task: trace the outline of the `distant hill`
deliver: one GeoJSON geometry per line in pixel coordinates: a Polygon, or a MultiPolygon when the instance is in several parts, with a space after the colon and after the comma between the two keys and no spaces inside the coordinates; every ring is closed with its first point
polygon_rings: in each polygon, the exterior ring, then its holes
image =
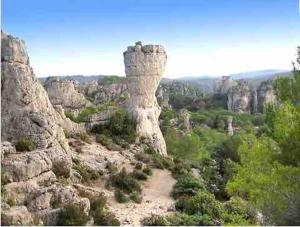
{"type": "Polygon", "coordinates": [[[285,70],[269,69],[271,70],[267,70],[253,71],[245,72],[234,74],[227,75],[234,79],[247,79],[261,77],[266,77],[271,76],[271,77],[275,75],[284,74],[290,72],[290,71],[285,70]]]}
{"type": "MultiPolygon", "coordinates": [[[[80,83],[84,83],[89,82],[94,80],[98,80],[101,79],[106,76],[113,76],[111,75],[68,75],[66,76],[59,76],[60,79],[65,80],[75,80],[79,82],[80,83]]],[[[38,79],[43,82],[49,77],[46,76],[44,77],[39,77],[38,79]]]]}
{"type": "MultiPolygon", "coordinates": [[[[267,80],[274,79],[278,76],[290,76],[292,73],[286,70],[282,70],[270,69],[271,70],[266,70],[246,72],[239,73],[226,75],[231,77],[236,80],[244,79],[248,82],[250,86],[255,87],[259,86],[261,82],[267,80]]],[[[195,77],[186,76],[188,77],[182,77],[174,79],[166,78],[162,78],[161,83],[168,84],[175,80],[186,83],[188,85],[199,88],[204,93],[208,94],[214,92],[214,88],[216,81],[221,77],[217,77],[206,75],[195,77]]],[[[71,75],[69,76],[59,76],[63,80],[75,80],[81,83],[86,83],[95,80],[103,79],[106,76],[113,76],[111,75],[71,75]]],[[[44,83],[47,77],[40,77],[39,80],[44,83]]]]}

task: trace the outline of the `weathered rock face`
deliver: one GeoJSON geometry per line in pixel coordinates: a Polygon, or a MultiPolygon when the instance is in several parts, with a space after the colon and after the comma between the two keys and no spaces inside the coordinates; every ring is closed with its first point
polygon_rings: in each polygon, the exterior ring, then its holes
{"type": "Polygon", "coordinates": [[[227,100],[228,110],[229,110],[240,113],[250,113],[251,109],[251,92],[249,87],[247,83],[243,81],[240,81],[237,85],[230,88],[227,95],[227,100]]]}
{"type": "Polygon", "coordinates": [[[29,64],[28,56],[22,41],[9,35],[2,33],[2,37],[1,41],[2,45],[2,49],[1,64],[2,68],[1,89],[2,100],[1,105],[2,112],[1,125],[1,135],[3,141],[7,140],[13,142],[17,141],[22,137],[27,136],[33,139],[37,144],[39,148],[44,148],[57,146],[62,148],[63,150],[67,150],[68,146],[65,141],[65,137],[62,128],[58,126],[55,122],[59,122],[59,117],[49,100],[46,92],[35,76],[32,69],[29,64]]]}
{"type": "Polygon", "coordinates": [[[231,136],[233,135],[234,131],[233,132],[232,121],[233,119],[230,115],[227,120],[227,127],[228,135],[231,136]]]}
{"type": "Polygon", "coordinates": [[[231,76],[223,76],[221,79],[216,82],[215,89],[215,93],[222,94],[227,94],[230,88],[236,86],[238,84],[237,81],[236,81],[229,77],[231,76]]]}
{"type": "MultiPolygon", "coordinates": [[[[52,105],[45,90],[35,76],[32,69],[29,64],[28,56],[23,42],[17,38],[2,33],[1,42],[2,46],[1,65],[1,93],[2,97],[1,108],[2,113],[1,124],[1,132],[2,140],[1,149],[2,185],[3,189],[2,200],[3,204],[1,212],[5,224],[10,225],[30,225],[38,223],[33,223],[34,217],[42,217],[36,212],[41,210],[46,216],[50,214],[52,209],[49,199],[57,200],[56,185],[53,184],[59,176],[69,177],[72,164],[71,156],[69,147],[66,141],[62,126],[66,126],[71,130],[74,125],[69,121],[63,118],[64,114],[61,106],[55,109],[52,105]],[[28,137],[36,143],[38,149],[28,152],[18,152],[14,147],[15,142],[24,137],[28,137]],[[60,108],[60,114],[55,110],[60,108]]],[[[85,210],[89,209],[89,203],[82,201],[85,205],[83,206],[85,210]]],[[[81,202],[79,200],[72,196],[71,202],[81,202]]]]}
{"type": "Polygon", "coordinates": [[[183,130],[188,132],[188,130],[189,132],[191,127],[190,124],[190,115],[189,111],[185,109],[181,109],[179,112],[179,118],[181,123],[181,127],[183,130]]]}
{"type": "Polygon", "coordinates": [[[112,101],[117,103],[121,105],[126,103],[129,99],[129,95],[127,87],[127,84],[123,82],[119,82],[121,83],[115,83],[107,85],[99,85],[95,97],[95,104],[103,104],[112,101]]]}
{"type": "Polygon", "coordinates": [[[125,69],[128,85],[128,89],[130,96],[128,107],[128,111],[133,117],[136,123],[136,131],[138,139],[143,138],[154,150],[163,155],[166,155],[166,145],[160,129],[158,119],[161,110],[156,100],[155,94],[165,68],[167,58],[166,53],[163,47],[158,45],[147,45],[143,46],[138,42],[134,47],[130,46],[128,48],[124,53],[124,59],[125,69]]]}
{"type": "Polygon", "coordinates": [[[91,105],[91,103],[87,100],[86,99],[83,94],[79,93],[75,88],[74,82],[70,80],[61,80],[57,77],[50,77],[45,81],[44,86],[48,94],[50,100],[53,105],[60,105],[66,110],[71,111],[69,110],[80,109],[91,105]]]}
{"type": "Polygon", "coordinates": [[[257,109],[259,112],[263,112],[264,111],[264,107],[268,104],[276,104],[277,100],[275,93],[275,92],[272,85],[272,81],[265,81],[261,83],[262,84],[258,87],[257,96],[257,109]]]}

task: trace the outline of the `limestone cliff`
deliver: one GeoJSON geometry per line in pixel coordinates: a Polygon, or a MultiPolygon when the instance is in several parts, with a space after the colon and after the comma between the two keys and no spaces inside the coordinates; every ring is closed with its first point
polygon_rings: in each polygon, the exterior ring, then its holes
{"type": "Polygon", "coordinates": [[[70,80],[60,80],[59,77],[50,77],[45,81],[44,86],[48,94],[50,100],[53,105],[60,105],[66,110],[71,111],[75,109],[80,109],[89,106],[91,106],[91,103],[85,98],[83,94],[79,93],[75,88],[74,82],[70,80]]]}
{"type": "Polygon", "coordinates": [[[240,113],[250,113],[251,111],[251,91],[248,85],[245,81],[239,81],[239,83],[228,90],[227,99],[228,110],[229,110],[240,113]]]}
{"type": "Polygon", "coordinates": [[[272,81],[263,81],[258,88],[257,93],[257,109],[259,112],[263,112],[264,111],[264,107],[268,104],[276,104],[277,100],[274,89],[272,85],[272,81]]]}
{"type": "MultiPolygon", "coordinates": [[[[1,107],[1,154],[2,158],[1,162],[2,184],[2,207],[1,216],[4,218],[2,224],[9,225],[33,225],[33,215],[44,222],[44,224],[55,224],[55,222],[46,222],[50,219],[54,221],[53,214],[58,214],[59,209],[52,209],[50,203],[50,199],[58,199],[57,197],[69,196],[72,191],[68,188],[60,188],[51,184],[60,176],[68,177],[70,175],[72,164],[70,149],[65,137],[64,131],[60,125],[66,122],[65,126],[72,127],[71,123],[61,117],[62,115],[58,113],[52,105],[45,90],[36,78],[30,65],[24,42],[19,39],[9,35],[2,33],[1,42],[1,71],[2,75],[1,80],[1,94],[2,98],[1,107]],[[14,144],[23,137],[30,138],[36,145],[38,149],[31,151],[26,151],[20,152],[16,151],[14,144]]],[[[82,204],[85,210],[89,209],[89,202],[85,199],[81,199],[75,194],[62,202],[69,203],[78,203],[82,204]]]]}
{"type": "Polygon", "coordinates": [[[137,42],[135,46],[129,46],[127,50],[124,53],[124,59],[125,69],[130,97],[128,105],[128,111],[135,120],[136,126],[137,140],[142,139],[156,151],[162,155],[166,155],[166,145],[160,129],[158,120],[161,110],[156,99],[155,94],[165,68],[167,57],[166,53],[163,47],[159,45],[148,45],[142,46],[141,42],[137,42]]]}

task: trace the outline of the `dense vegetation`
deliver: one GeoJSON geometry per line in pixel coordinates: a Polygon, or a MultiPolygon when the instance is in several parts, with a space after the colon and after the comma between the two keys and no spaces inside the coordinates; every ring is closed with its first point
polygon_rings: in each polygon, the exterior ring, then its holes
{"type": "Polygon", "coordinates": [[[169,109],[163,110],[161,117],[162,123],[162,128],[166,141],[169,154],[173,156],[175,165],[171,169],[174,176],[177,180],[171,195],[177,200],[176,205],[177,213],[167,216],[154,216],[144,219],[143,225],[251,225],[255,224],[282,225],[300,225],[300,116],[300,48],[298,48],[298,57],[294,67],[293,77],[278,78],[274,83],[274,87],[280,102],[279,106],[266,106],[265,114],[250,115],[246,114],[237,114],[221,109],[193,110],[189,103],[187,107],[183,101],[180,108],[186,108],[192,111],[191,115],[192,129],[184,134],[180,129],[170,125],[170,120],[177,117],[177,113],[169,109]],[[226,132],[226,124],[228,116],[232,116],[235,129],[234,136],[228,136],[226,132]]]}

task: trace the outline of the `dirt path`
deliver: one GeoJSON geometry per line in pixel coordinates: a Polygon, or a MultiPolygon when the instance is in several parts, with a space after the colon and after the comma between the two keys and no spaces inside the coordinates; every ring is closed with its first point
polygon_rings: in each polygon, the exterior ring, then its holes
{"type": "Polygon", "coordinates": [[[124,204],[117,203],[114,199],[112,192],[108,198],[108,204],[110,209],[117,217],[120,221],[122,225],[129,225],[140,226],[140,220],[153,214],[159,214],[159,215],[168,213],[168,209],[174,204],[174,200],[170,196],[175,181],[170,172],[166,170],[162,170],[154,169],[153,174],[143,185],[143,202],[140,204],[132,203],[132,202],[124,204]]]}

